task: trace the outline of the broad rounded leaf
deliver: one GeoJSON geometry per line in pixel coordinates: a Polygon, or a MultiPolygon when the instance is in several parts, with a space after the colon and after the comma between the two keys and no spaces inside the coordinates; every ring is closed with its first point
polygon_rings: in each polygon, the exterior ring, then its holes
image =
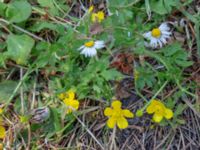
{"type": "Polygon", "coordinates": [[[9,4],[6,10],[6,16],[9,20],[10,21],[15,23],[19,23],[28,19],[31,14],[32,8],[31,10],[31,6],[28,2],[24,1],[20,0],[22,1],[15,1],[9,4]]]}
{"type": "Polygon", "coordinates": [[[13,93],[17,85],[17,82],[11,80],[7,80],[0,83],[0,103],[6,103],[9,98],[13,93]]]}
{"type": "Polygon", "coordinates": [[[16,61],[17,64],[26,64],[26,62],[28,58],[32,48],[34,45],[34,40],[30,37],[26,35],[15,35],[11,34],[13,35],[9,35],[6,42],[7,44],[7,56],[13,60],[16,61]]]}
{"type": "Polygon", "coordinates": [[[54,16],[59,14],[57,9],[54,5],[54,1],[52,0],[37,0],[39,4],[43,7],[47,8],[48,12],[52,15],[54,16]]]}
{"type": "Polygon", "coordinates": [[[5,10],[7,7],[7,5],[2,2],[0,2],[0,16],[4,16],[5,12],[5,10]]]}

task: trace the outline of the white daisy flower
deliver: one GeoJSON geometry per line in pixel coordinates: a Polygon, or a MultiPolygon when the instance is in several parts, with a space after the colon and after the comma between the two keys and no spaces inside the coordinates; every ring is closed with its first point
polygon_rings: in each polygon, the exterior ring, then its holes
{"type": "Polygon", "coordinates": [[[91,57],[96,56],[97,52],[97,49],[101,49],[101,48],[105,47],[105,45],[104,41],[91,41],[87,42],[77,50],[79,50],[82,52],[80,53],[86,56],[84,57],[91,57]]]}
{"type": "Polygon", "coordinates": [[[162,23],[158,28],[154,28],[153,30],[148,32],[142,35],[147,39],[150,40],[150,43],[145,42],[145,46],[149,47],[156,48],[159,46],[160,48],[167,43],[167,39],[169,39],[171,34],[173,34],[170,31],[170,27],[166,24],[168,23],[162,23]]]}

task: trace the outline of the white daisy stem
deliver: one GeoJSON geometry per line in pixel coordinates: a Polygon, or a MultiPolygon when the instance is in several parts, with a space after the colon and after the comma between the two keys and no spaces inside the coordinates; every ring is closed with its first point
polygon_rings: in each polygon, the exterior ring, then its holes
{"type": "Polygon", "coordinates": [[[98,56],[96,54],[95,58],[98,62],[99,59],[98,56]]]}

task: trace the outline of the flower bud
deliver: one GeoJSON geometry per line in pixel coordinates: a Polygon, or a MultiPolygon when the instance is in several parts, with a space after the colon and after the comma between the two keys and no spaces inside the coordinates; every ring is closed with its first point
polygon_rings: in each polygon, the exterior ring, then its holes
{"type": "Polygon", "coordinates": [[[139,117],[143,116],[143,110],[139,109],[138,111],[137,109],[136,116],[139,117]]]}

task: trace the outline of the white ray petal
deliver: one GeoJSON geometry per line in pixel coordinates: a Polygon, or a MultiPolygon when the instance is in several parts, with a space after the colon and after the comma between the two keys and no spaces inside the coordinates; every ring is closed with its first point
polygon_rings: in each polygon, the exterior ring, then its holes
{"type": "Polygon", "coordinates": [[[101,49],[101,48],[105,47],[105,45],[104,41],[95,41],[94,47],[97,49],[101,49]]]}

